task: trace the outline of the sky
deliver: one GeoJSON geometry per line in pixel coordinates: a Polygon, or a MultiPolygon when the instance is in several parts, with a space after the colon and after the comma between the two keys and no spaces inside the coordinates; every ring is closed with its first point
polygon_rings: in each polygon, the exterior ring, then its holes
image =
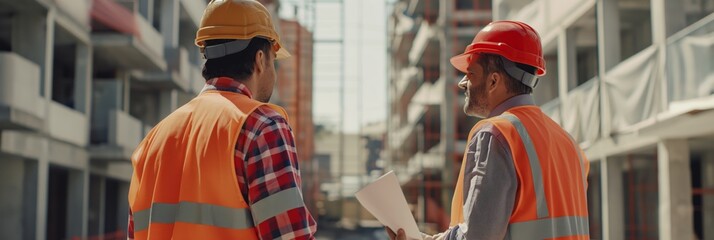
{"type": "Polygon", "coordinates": [[[312,0],[281,0],[280,16],[289,19],[296,19],[313,31],[315,42],[314,52],[313,115],[316,124],[321,124],[333,129],[339,129],[341,102],[340,88],[341,84],[341,62],[344,58],[344,128],[346,133],[358,133],[361,126],[371,123],[385,121],[387,112],[387,37],[386,29],[387,3],[383,0],[344,0],[344,30],[341,13],[341,4],[339,0],[316,0],[314,4],[312,0]]]}

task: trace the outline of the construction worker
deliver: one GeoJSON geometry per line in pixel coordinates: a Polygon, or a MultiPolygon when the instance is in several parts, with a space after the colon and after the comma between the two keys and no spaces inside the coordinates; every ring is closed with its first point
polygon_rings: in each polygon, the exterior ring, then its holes
{"type": "Polygon", "coordinates": [[[291,56],[281,45],[267,9],[255,0],[212,0],[205,9],[195,41],[206,59],[202,74],[206,81],[203,92],[157,124],[140,144],[132,156],[133,172],[129,195],[130,210],[129,239],[314,239],[316,224],[304,203],[301,191],[301,180],[294,138],[284,109],[268,103],[276,80],[275,60],[291,56]]]}
{"type": "MultiPolygon", "coordinates": [[[[534,103],[531,93],[538,83],[538,77],[546,73],[540,38],[536,31],[525,23],[513,21],[497,21],[489,24],[478,33],[463,54],[453,57],[450,61],[454,67],[467,75],[457,85],[465,91],[466,99],[464,110],[467,115],[483,118],[471,130],[452,201],[450,228],[444,232],[433,236],[424,236],[428,239],[589,239],[589,230],[586,197],[588,162],[580,148],[563,129],[546,115],[534,103]]],[[[387,229],[391,239],[406,239],[402,229],[397,232],[387,229]]]]}

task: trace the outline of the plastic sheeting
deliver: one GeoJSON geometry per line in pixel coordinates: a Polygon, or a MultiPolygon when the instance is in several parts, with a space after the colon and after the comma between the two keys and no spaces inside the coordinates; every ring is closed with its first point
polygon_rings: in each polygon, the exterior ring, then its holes
{"type": "Polygon", "coordinates": [[[562,127],[569,132],[574,139],[580,143],[587,142],[591,142],[597,139],[600,134],[600,102],[599,79],[594,78],[570,91],[566,98],[566,102],[564,103],[563,120],[562,127]]]}
{"type": "Polygon", "coordinates": [[[605,85],[604,94],[609,103],[604,110],[610,112],[611,132],[621,132],[628,131],[628,128],[661,112],[663,108],[661,82],[658,66],[658,56],[656,46],[651,46],[619,64],[607,74],[603,80],[605,85]]]}
{"type": "Polygon", "coordinates": [[[562,127],[561,108],[561,103],[559,99],[555,99],[551,101],[546,103],[541,106],[542,111],[557,123],[561,125],[562,127]]]}
{"type": "Polygon", "coordinates": [[[667,47],[667,68],[669,101],[678,101],[708,96],[714,94],[714,20],[710,17],[710,21],[703,25],[694,29],[686,29],[681,32],[687,35],[671,37],[667,47]]]}

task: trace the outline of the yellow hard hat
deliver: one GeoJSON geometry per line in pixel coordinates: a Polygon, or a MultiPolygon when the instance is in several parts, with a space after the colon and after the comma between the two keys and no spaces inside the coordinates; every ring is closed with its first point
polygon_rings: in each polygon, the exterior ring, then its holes
{"type": "Polygon", "coordinates": [[[290,56],[287,50],[281,46],[280,39],[273,25],[269,11],[260,3],[254,0],[212,0],[208,5],[204,12],[201,23],[196,35],[195,44],[201,48],[205,58],[210,59],[217,58],[242,51],[247,47],[251,39],[256,38],[264,38],[272,43],[277,56],[276,59],[283,59],[290,56]],[[215,39],[234,39],[237,40],[225,43],[206,47],[205,41],[215,39]]]}

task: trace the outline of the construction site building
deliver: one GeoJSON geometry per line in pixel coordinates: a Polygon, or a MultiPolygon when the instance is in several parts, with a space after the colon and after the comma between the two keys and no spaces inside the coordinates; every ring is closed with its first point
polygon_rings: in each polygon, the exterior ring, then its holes
{"type": "MultiPolygon", "coordinates": [[[[540,81],[533,95],[538,105],[573,136],[585,151],[591,163],[588,194],[590,217],[590,236],[596,239],[714,239],[714,135],[714,87],[712,83],[714,55],[714,0],[679,1],[661,0],[496,0],[484,6],[492,6],[493,20],[518,20],[528,23],[540,33],[545,54],[547,73],[540,81]]],[[[439,20],[464,16],[457,11],[450,11],[449,18],[427,10],[444,8],[446,1],[415,1],[398,1],[392,18],[391,45],[392,58],[390,93],[389,147],[393,166],[402,167],[404,184],[409,199],[416,205],[415,211],[425,225],[436,224],[443,231],[449,207],[449,201],[464,145],[462,136],[468,133],[472,120],[465,121],[460,107],[450,104],[457,95],[453,93],[459,74],[449,65],[448,57],[459,53],[466,42],[448,41],[448,36],[455,35],[469,41],[480,28],[476,26],[466,30],[444,26],[439,20]],[[437,119],[437,123],[427,123],[426,119],[437,119]],[[428,72],[438,72],[436,78],[428,72]],[[432,85],[429,79],[438,79],[432,85]]]]}
{"type": "Polygon", "coordinates": [[[449,205],[466,143],[468,132],[478,119],[467,117],[463,114],[464,92],[457,88],[457,83],[463,76],[447,61],[450,57],[461,53],[481,28],[492,20],[491,1],[481,0],[472,1],[438,0],[402,0],[396,2],[388,21],[388,41],[390,57],[388,97],[389,106],[386,147],[389,161],[387,168],[394,169],[402,184],[408,201],[413,208],[418,222],[424,231],[433,232],[448,227],[449,219],[449,205]]]}
{"type": "MultiPolygon", "coordinates": [[[[132,170],[130,156],[143,137],[156,123],[195,96],[203,89],[205,81],[201,74],[203,61],[194,41],[207,0],[34,0],[22,1],[0,0],[0,174],[3,178],[0,182],[0,239],[65,239],[95,237],[106,239],[125,239],[129,213],[127,197],[132,170]]],[[[293,90],[297,95],[279,94],[288,106],[311,98],[311,48],[300,49],[296,44],[310,45],[310,37],[296,38],[294,34],[288,34],[285,45],[297,57],[285,66],[300,62],[300,70],[279,69],[279,78],[288,75],[284,81],[299,84],[293,90]]],[[[298,141],[306,145],[300,156],[311,160],[311,102],[287,108],[293,115],[293,123],[301,137],[298,141]]],[[[277,1],[262,1],[273,14],[277,26],[277,1]]],[[[285,27],[298,31],[299,26],[285,22],[285,27]]],[[[300,29],[298,36],[311,36],[300,29]]]]}

